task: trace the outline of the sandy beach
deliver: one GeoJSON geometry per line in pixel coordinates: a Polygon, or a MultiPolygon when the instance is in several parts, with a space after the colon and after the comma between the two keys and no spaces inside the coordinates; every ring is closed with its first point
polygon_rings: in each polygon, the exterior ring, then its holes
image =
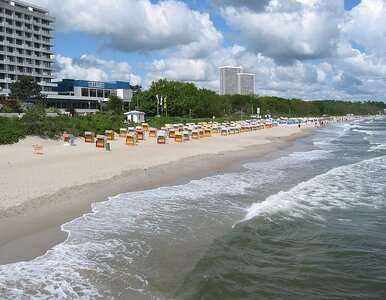
{"type": "Polygon", "coordinates": [[[240,162],[257,158],[287,146],[290,141],[305,135],[310,131],[304,129],[315,127],[311,124],[300,129],[296,126],[283,126],[224,137],[217,135],[208,138],[181,143],[170,141],[165,145],[157,145],[155,139],[148,138],[135,147],[124,146],[124,139],[118,138],[111,142],[111,152],[96,148],[94,144],[87,144],[81,139],[76,139],[76,147],[64,146],[62,141],[45,140],[34,137],[29,137],[14,145],[0,146],[0,264],[31,259],[42,254],[53,246],[65,240],[66,234],[59,229],[61,225],[90,211],[91,203],[103,201],[111,196],[130,191],[147,189],[159,186],[180,183],[209,174],[221,173],[234,167],[240,162]],[[34,154],[33,147],[36,143],[43,146],[42,155],[34,154]]]}

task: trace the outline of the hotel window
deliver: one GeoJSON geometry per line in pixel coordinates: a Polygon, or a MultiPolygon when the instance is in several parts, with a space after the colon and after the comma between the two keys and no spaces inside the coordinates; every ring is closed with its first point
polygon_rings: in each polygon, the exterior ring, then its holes
{"type": "Polygon", "coordinates": [[[90,97],[96,97],[96,89],[90,89],[90,97]]]}
{"type": "Polygon", "coordinates": [[[103,90],[102,89],[98,89],[97,92],[97,97],[102,98],[103,98],[103,90]]]}
{"type": "Polygon", "coordinates": [[[88,97],[89,96],[88,91],[88,89],[86,88],[81,88],[81,96],[86,97],[88,97]]]}
{"type": "Polygon", "coordinates": [[[110,90],[105,90],[104,93],[104,98],[108,98],[110,94],[110,90]]]}

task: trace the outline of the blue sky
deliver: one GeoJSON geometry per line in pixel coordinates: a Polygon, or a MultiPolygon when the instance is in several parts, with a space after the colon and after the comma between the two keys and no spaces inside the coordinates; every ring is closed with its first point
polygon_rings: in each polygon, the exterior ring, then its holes
{"type": "Polygon", "coordinates": [[[320,99],[385,100],[386,66],[385,36],[386,16],[385,0],[216,0],[157,1],[143,0],[85,0],[81,2],[74,0],[30,0],[35,4],[49,9],[56,18],[55,47],[58,78],[73,78],[95,80],[129,80],[147,87],[154,80],[161,78],[194,82],[200,87],[218,90],[218,67],[222,65],[237,65],[256,75],[256,90],[258,94],[301,98],[309,100],[320,99]]]}

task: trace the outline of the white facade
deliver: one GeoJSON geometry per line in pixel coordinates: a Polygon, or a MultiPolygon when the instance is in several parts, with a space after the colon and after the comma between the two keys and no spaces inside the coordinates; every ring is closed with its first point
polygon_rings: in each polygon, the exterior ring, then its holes
{"type": "Polygon", "coordinates": [[[239,73],[237,74],[238,88],[238,94],[242,95],[246,95],[255,94],[255,76],[254,74],[244,73],[239,73]]]}
{"type": "Polygon", "coordinates": [[[133,91],[130,89],[117,89],[117,96],[124,100],[126,102],[131,102],[132,97],[133,95],[133,91]]]}
{"type": "Polygon", "coordinates": [[[237,94],[244,95],[255,94],[255,74],[243,73],[243,68],[241,67],[224,66],[219,68],[220,78],[220,95],[232,95],[237,94]]]}
{"type": "Polygon", "coordinates": [[[52,35],[54,18],[48,15],[48,11],[42,8],[19,1],[0,0],[0,94],[4,96],[8,96],[10,83],[14,82],[22,75],[32,76],[42,88],[42,93],[47,95],[54,94],[55,84],[51,82],[53,77],[52,72],[54,68],[50,65],[55,61],[52,59],[53,51],[50,49],[55,45],[50,41],[54,36],[52,35]]]}
{"type": "Polygon", "coordinates": [[[237,74],[242,72],[243,71],[242,67],[223,66],[219,68],[220,76],[220,95],[233,95],[238,93],[238,85],[237,74]]]}

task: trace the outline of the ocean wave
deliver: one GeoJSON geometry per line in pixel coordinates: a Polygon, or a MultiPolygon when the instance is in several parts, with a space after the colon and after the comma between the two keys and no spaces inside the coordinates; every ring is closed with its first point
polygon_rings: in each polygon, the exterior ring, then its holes
{"type": "Polygon", "coordinates": [[[293,152],[287,156],[281,157],[272,161],[264,162],[250,163],[244,164],[244,167],[248,169],[253,171],[262,170],[269,170],[269,173],[278,176],[274,172],[287,169],[290,166],[299,166],[299,164],[305,164],[310,161],[326,159],[330,156],[330,151],[318,149],[316,150],[297,152],[293,152]]]}
{"type": "Polygon", "coordinates": [[[357,129],[353,129],[353,131],[357,132],[364,133],[371,136],[383,135],[384,133],[384,131],[367,130],[357,129]]]}
{"type": "Polygon", "coordinates": [[[369,150],[367,151],[370,152],[385,152],[386,150],[386,144],[376,144],[375,142],[375,146],[371,146],[369,150]]]}
{"type": "Polygon", "coordinates": [[[324,218],[318,213],[322,210],[329,210],[333,208],[345,208],[355,206],[367,205],[372,206],[383,204],[385,195],[384,185],[386,166],[386,156],[382,156],[346,166],[338,167],[299,184],[288,191],[282,191],[269,197],[262,202],[253,204],[247,211],[244,221],[256,217],[265,217],[270,219],[279,214],[284,218],[293,218],[309,216],[317,219],[324,218]],[[367,179],[372,177],[372,181],[367,179]]]}

